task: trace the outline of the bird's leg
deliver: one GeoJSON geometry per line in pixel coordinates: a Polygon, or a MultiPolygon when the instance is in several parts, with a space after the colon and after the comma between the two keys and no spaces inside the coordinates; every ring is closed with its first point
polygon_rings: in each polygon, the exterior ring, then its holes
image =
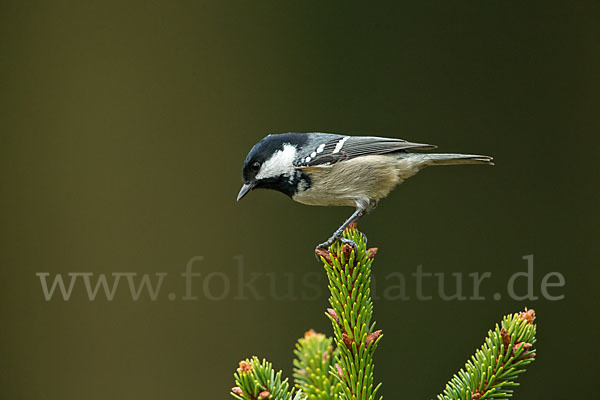
{"type": "Polygon", "coordinates": [[[364,208],[357,208],[353,214],[338,228],[328,240],[318,245],[315,249],[326,249],[333,244],[336,240],[340,240],[342,243],[349,244],[353,247],[356,253],[358,252],[358,248],[357,244],[353,241],[342,237],[342,234],[349,224],[353,222],[357,222],[364,213],[364,208]]]}
{"type": "MultiPolygon", "coordinates": [[[[374,201],[370,201],[368,205],[365,209],[364,211],[359,217],[365,214],[369,214],[371,212],[377,207],[378,201],[376,200],[374,201]]],[[[366,244],[368,241],[367,235],[363,232],[361,232],[362,235],[366,244]]]]}

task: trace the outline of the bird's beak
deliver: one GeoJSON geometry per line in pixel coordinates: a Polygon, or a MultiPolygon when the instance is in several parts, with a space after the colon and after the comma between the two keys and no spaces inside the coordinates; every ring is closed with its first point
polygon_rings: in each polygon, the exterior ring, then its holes
{"type": "Polygon", "coordinates": [[[239,201],[241,199],[250,191],[256,186],[256,183],[251,183],[245,183],[240,190],[238,195],[237,197],[237,201],[239,201]]]}

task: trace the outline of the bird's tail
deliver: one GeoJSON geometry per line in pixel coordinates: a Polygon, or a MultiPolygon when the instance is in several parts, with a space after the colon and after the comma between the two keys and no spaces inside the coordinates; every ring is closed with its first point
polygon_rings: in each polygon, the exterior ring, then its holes
{"type": "Polygon", "coordinates": [[[481,155],[455,154],[418,154],[423,156],[426,165],[448,165],[471,164],[479,164],[494,165],[492,157],[481,155]]]}

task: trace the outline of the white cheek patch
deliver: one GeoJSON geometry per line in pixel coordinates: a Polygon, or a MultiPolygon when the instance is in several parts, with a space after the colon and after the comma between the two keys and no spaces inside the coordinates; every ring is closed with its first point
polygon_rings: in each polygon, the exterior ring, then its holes
{"type": "Polygon", "coordinates": [[[278,150],[267,160],[263,163],[256,177],[258,179],[270,178],[277,177],[282,175],[287,176],[293,176],[295,169],[293,163],[296,156],[296,147],[288,143],[283,145],[283,150],[278,150]]]}

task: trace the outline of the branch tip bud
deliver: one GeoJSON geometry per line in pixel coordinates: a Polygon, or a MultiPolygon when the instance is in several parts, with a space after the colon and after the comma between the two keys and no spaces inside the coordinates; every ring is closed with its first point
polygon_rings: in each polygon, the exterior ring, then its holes
{"type": "Polygon", "coordinates": [[[315,249],[315,254],[316,252],[317,256],[321,257],[331,266],[333,266],[333,263],[331,253],[329,253],[329,251],[322,249],[315,249]]]}
{"type": "Polygon", "coordinates": [[[239,369],[240,369],[242,373],[247,373],[252,372],[253,368],[251,363],[246,361],[240,361],[239,364],[239,369]]]}
{"type": "Polygon", "coordinates": [[[346,243],[342,247],[342,253],[344,257],[345,262],[348,262],[349,259],[353,250],[352,246],[346,243]]]}
{"type": "Polygon", "coordinates": [[[529,324],[533,325],[533,321],[535,320],[535,312],[533,309],[529,309],[525,308],[525,311],[519,313],[519,317],[524,320],[529,324]]]}
{"type": "Polygon", "coordinates": [[[531,343],[525,342],[519,342],[514,345],[512,350],[514,354],[518,350],[522,343],[524,352],[525,352],[532,348],[533,345],[531,343]]]}
{"type": "Polygon", "coordinates": [[[338,318],[337,314],[334,309],[330,308],[327,308],[327,311],[330,316],[339,324],[339,316],[338,318]]]}
{"type": "Polygon", "coordinates": [[[241,388],[237,386],[235,388],[234,386],[231,390],[233,393],[239,396],[242,396],[243,394],[243,392],[241,388]]]}
{"type": "Polygon", "coordinates": [[[503,326],[500,331],[500,334],[504,345],[506,349],[510,343],[511,339],[511,338],[507,331],[503,326]]]}
{"type": "Polygon", "coordinates": [[[382,334],[382,330],[378,330],[370,334],[366,337],[366,344],[368,345],[373,342],[377,340],[382,334]]]}
{"type": "Polygon", "coordinates": [[[368,255],[369,256],[367,256],[369,260],[372,260],[375,256],[378,251],[378,248],[369,248],[367,251],[368,255]]]}
{"type": "Polygon", "coordinates": [[[339,365],[339,364],[336,363],[335,366],[339,377],[343,379],[344,378],[344,374],[342,369],[339,365]]]}
{"type": "Polygon", "coordinates": [[[342,335],[342,340],[343,342],[349,350],[352,350],[352,344],[354,341],[354,340],[350,338],[348,334],[345,332],[343,332],[342,335]]]}
{"type": "Polygon", "coordinates": [[[313,336],[317,334],[316,333],[314,329],[309,329],[311,330],[306,331],[304,335],[305,338],[308,338],[313,336]]]}

